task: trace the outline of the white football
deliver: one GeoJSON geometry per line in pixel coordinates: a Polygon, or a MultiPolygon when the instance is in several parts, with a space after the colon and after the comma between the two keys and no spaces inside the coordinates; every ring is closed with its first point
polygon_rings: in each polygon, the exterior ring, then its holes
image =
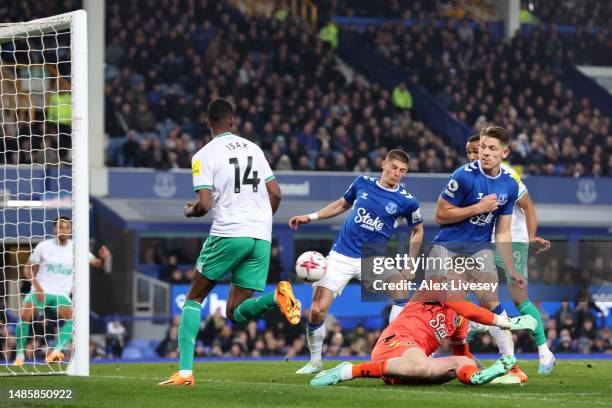
{"type": "Polygon", "coordinates": [[[326,258],[321,253],[314,251],[307,251],[299,256],[296,262],[296,267],[295,267],[297,276],[302,280],[308,282],[316,282],[323,278],[326,272],[327,267],[326,258]]]}

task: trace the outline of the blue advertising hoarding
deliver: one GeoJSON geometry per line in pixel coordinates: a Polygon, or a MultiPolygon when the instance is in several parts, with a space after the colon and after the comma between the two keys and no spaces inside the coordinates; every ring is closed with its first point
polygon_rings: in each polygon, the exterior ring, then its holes
{"type": "MultiPolygon", "coordinates": [[[[190,171],[184,170],[166,172],[142,169],[110,169],[109,174],[109,198],[174,199],[191,200],[194,196],[190,171]]],[[[538,203],[588,205],[612,205],[612,178],[579,178],[534,176],[523,178],[534,201],[538,203]]],[[[285,200],[302,200],[324,201],[339,197],[348,187],[358,174],[318,172],[276,172],[285,200]]],[[[416,174],[407,176],[402,184],[422,202],[435,202],[448,180],[448,175],[428,175],[416,174]]]]}

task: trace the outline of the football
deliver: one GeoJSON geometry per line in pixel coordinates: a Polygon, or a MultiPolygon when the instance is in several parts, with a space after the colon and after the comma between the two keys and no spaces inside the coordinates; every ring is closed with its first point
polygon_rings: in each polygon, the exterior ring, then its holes
{"type": "Polygon", "coordinates": [[[295,267],[297,276],[302,280],[308,282],[315,282],[320,280],[326,273],[327,266],[325,257],[321,253],[314,251],[307,251],[299,256],[296,262],[296,267],[295,267]]]}

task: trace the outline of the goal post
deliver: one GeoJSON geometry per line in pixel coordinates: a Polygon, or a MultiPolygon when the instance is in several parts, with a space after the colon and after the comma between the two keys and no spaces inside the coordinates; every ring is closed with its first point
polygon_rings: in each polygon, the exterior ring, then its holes
{"type": "Polygon", "coordinates": [[[89,248],[89,174],[88,151],[88,96],[87,15],[83,9],[72,13],[72,25],[71,29],[72,43],[72,85],[73,98],[72,137],[73,159],[72,173],[73,183],[73,222],[75,282],[73,294],[75,331],[73,339],[73,347],[74,353],[68,368],[68,375],[89,376],[89,313],[90,309],[89,248]]]}
{"type": "MultiPolygon", "coordinates": [[[[9,319],[19,319],[24,294],[19,294],[19,287],[23,280],[24,247],[31,251],[38,242],[53,237],[52,220],[61,214],[68,212],[72,219],[73,253],[72,257],[73,285],[72,297],[73,319],[72,347],[68,364],[52,364],[35,357],[22,367],[12,366],[12,354],[5,351],[0,363],[6,366],[2,373],[15,374],[63,374],[83,376],[89,375],[89,207],[87,14],[83,9],[73,12],[26,22],[0,24],[0,135],[5,141],[0,146],[0,216],[4,225],[0,231],[1,250],[13,260],[16,273],[10,275],[6,265],[0,264],[2,271],[0,278],[7,281],[4,306],[3,316],[7,326],[14,325],[12,329],[0,333],[1,340],[10,345],[18,324],[9,319]],[[7,250],[7,244],[15,242],[15,251],[7,250]]],[[[46,345],[48,336],[45,332],[41,340],[44,350],[54,348],[46,345]]],[[[56,337],[59,338],[60,318],[56,317],[56,337]]],[[[31,333],[32,344],[36,340],[33,326],[31,333]]]]}

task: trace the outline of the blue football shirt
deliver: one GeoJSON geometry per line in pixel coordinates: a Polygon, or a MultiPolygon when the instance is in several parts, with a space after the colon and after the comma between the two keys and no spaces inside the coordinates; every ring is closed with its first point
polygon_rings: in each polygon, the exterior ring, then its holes
{"type": "Polygon", "coordinates": [[[440,197],[455,206],[463,208],[475,204],[484,197],[490,194],[496,194],[499,206],[497,210],[489,213],[479,214],[453,224],[445,224],[440,226],[439,232],[434,239],[433,243],[441,245],[457,252],[472,253],[489,245],[496,219],[500,215],[511,215],[518,196],[519,185],[510,172],[501,167],[499,175],[493,177],[485,174],[480,165],[480,161],[476,161],[465,165],[454,171],[440,197]],[[483,245],[469,245],[469,250],[462,251],[462,243],[479,244],[483,245]]]}
{"type": "Polygon", "coordinates": [[[402,219],[406,219],[409,226],[413,226],[422,223],[419,204],[417,199],[400,186],[393,190],[383,187],[377,178],[365,176],[359,176],[353,182],[343,196],[347,202],[353,204],[352,209],[341,229],[331,249],[350,258],[362,258],[362,246],[366,244],[375,246],[387,244],[393,232],[399,225],[402,219]]]}

